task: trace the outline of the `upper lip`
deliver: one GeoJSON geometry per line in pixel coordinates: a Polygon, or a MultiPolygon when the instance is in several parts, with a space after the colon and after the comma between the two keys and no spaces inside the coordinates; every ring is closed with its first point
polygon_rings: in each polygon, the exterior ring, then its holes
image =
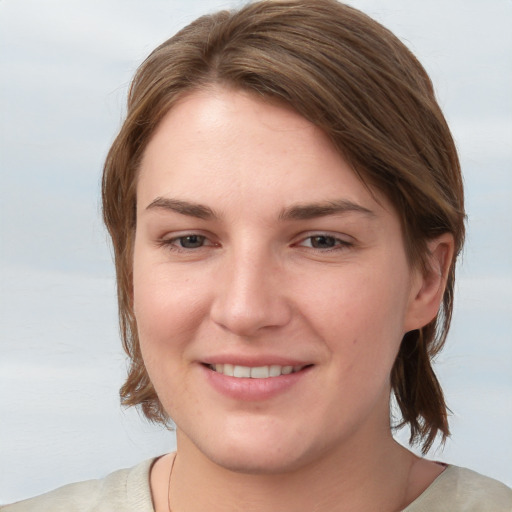
{"type": "Polygon", "coordinates": [[[275,365],[282,366],[305,366],[313,364],[310,360],[299,359],[276,355],[263,355],[255,357],[242,356],[238,355],[214,355],[216,356],[206,357],[200,361],[203,364],[209,365],[222,364],[230,364],[239,366],[254,367],[258,367],[275,365]]]}

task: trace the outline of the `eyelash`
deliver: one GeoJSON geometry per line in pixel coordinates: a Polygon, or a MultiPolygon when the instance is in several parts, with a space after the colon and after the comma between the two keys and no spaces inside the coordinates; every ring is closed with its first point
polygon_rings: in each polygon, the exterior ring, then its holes
{"type": "MultiPolygon", "coordinates": [[[[208,240],[207,236],[194,233],[189,233],[180,236],[167,239],[163,239],[158,242],[159,245],[165,247],[170,250],[174,252],[191,252],[201,248],[205,247],[204,241],[208,240]],[[177,244],[188,238],[198,238],[203,242],[200,246],[196,247],[185,247],[177,245],[177,244]]],[[[212,243],[206,246],[216,246],[217,244],[212,243]]]]}
{"type": "Polygon", "coordinates": [[[327,233],[319,233],[315,234],[312,234],[304,238],[296,245],[304,247],[303,243],[307,240],[320,239],[325,239],[333,242],[335,244],[331,247],[321,248],[310,246],[306,246],[309,248],[322,253],[340,251],[345,250],[353,246],[353,243],[343,239],[337,237],[331,234],[327,233]]]}
{"type": "MultiPolygon", "coordinates": [[[[342,239],[328,233],[316,233],[303,238],[298,242],[293,244],[294,246],[307,248],[315,251],[316,252],[326,253],[346,250],[354,245],[353,243],[342,239]],[[334,244],[332,247],[318,248],[320,247],[313,247],[312,239],[324,239],[334,244]],[[308,239],[311,243],[311,245],[303,245],[308,239]]],[[[207,236],[195,233],[189,233],[180,236],[167,239],[163,239],[158,242],[158,244],[174,252],[192,252],[207,247],[218,247],[218,244],[211,242],[207,245],[203,245],[205,241],[209,241],[207,236]],[[198,238],[201,245],[194,247],[185,247],[177,244],[182,244],[183,240],[188,238],[198,238]]]]}

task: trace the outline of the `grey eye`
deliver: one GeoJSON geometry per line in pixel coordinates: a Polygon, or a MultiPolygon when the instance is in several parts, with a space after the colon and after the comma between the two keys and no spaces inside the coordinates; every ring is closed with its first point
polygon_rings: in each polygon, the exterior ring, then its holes
{"type": "Polygon", "coordinates": [[[327,249],[335,247],[337,241],[335,237],[330,236],[320,235],[310,237],[310,243],[313,248],[322,249],[327,249]]]}
{"type": "Polygon", "coordinates": [[[178,239],[179,245],[183,248],[191,249],[198,248],[203,246],[205,241],[205,237],[200,235],[186,235],[188,236],[179,237],[178,239]]]}

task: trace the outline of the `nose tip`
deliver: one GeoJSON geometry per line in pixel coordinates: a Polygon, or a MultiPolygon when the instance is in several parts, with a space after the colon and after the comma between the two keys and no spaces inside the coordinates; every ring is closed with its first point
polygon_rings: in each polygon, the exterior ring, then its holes
{"type": "Polygon", "coordinates": [[[263,329],[276,328],[286,325],[291,317],[291,309],[286,299],[283,288],[276,277],[275,273],[268,270],[263,271],[252,265],[247,265],[243,268],[233,269],[225,273],[218,288],[211,310],[211,319],[223,329],[239,336],[250,337],[255,335],[263,329]]]}

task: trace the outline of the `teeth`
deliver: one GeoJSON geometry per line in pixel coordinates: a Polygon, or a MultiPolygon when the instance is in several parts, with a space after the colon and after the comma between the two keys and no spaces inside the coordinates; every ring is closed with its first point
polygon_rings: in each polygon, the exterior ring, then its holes
{"type": "Polygon", "coordinates": [[[269,376],[272,377],[280,376],[281,374],[281,366],[277,365],[271,365],[269,368],[269,376]]]}
{"type": "Polygon", "coordinates": [[[222,373],[225,375],[229,376],[233,376],[234,374],[234,366],[231,364],[225,364],[219,366],[223,366],[223,372],[221,369],[220,373],[222,373]]]}
{"type": "Polygon", "coordinates": [[[247,378],[260,379],[272,377],[277,377],[281,375],[287,375],[301,370],[305,366],[285,366],[275,365],[255,367],[249,367],[245,366],[228,364],[220,364],[210,365],[210,369],[211,369],[218,373],[239,378],[247,378]]]}
{"type": "Polygon", "coordinates": [[[235,365],[234,368],[233,376],[236,377],[245,378],[249,378],[251,375],[251,368],[249,367],[235,365]]]}
{"type": "Polygon", "coordinates": [[[255,367],[251,368],[250,374],[251,378],[268,378],[269,376],[269,367],[267,366],[263,366],[261,367],[255,367]]]}
{"type": "Polygon", "coordinates": [[[291,366],[285,366],[283,367],[282,368],[281,373],[285,375],[293,372],[293,367],[291,366]]]}

